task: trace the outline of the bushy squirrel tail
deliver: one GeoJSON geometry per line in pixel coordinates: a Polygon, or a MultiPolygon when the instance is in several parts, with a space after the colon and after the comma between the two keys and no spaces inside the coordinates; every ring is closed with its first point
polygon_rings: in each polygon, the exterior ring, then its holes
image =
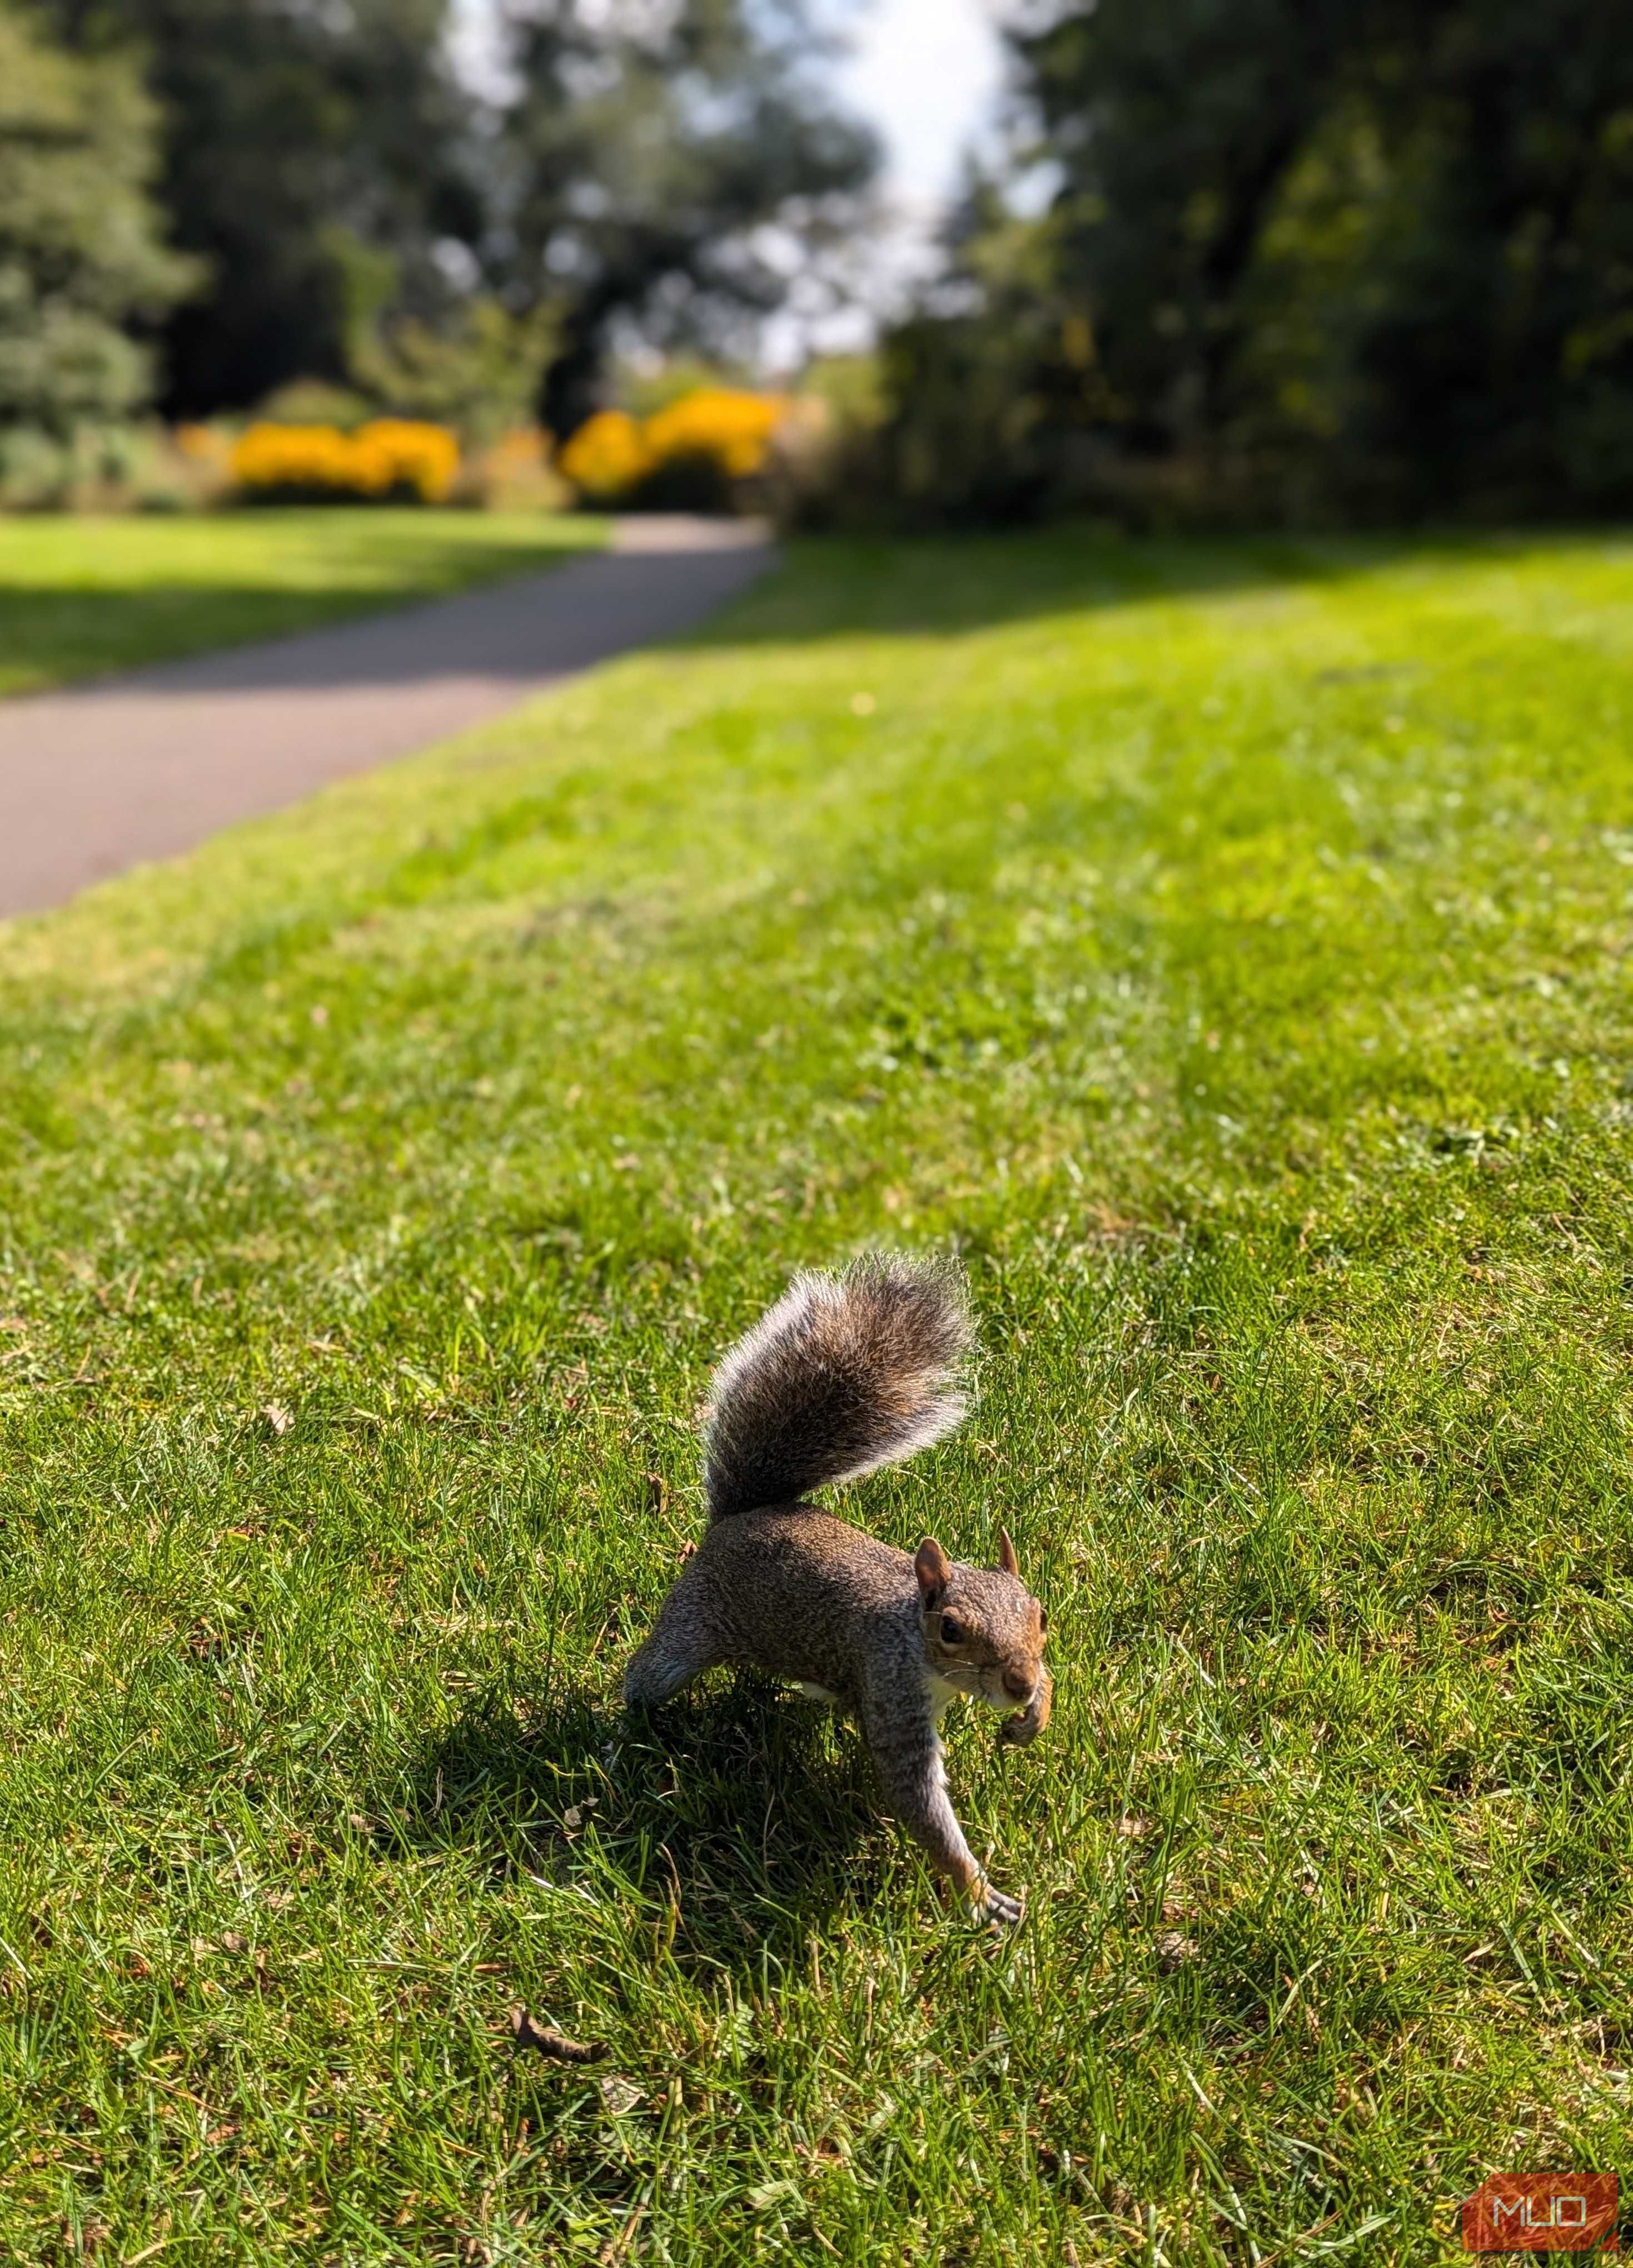
{"type": "Polygon", "coordinates": [[[705,1491],[711,1520],[795,1501],[813,1489],[861,1476],[924,1448],[956,1427],[965,1410],[953,1374],[971,1340],[971,1326],[961,1271],[953,1263],[869,1254],[840,1273],[801,1272],[785,1294],[725,1358],[714,1377],[705,1442],[705,1491]]]}

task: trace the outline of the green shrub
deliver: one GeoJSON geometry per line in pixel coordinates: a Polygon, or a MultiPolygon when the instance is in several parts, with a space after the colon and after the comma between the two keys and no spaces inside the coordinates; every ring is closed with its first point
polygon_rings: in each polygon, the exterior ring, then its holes
{"type": "MultiPolygon", "coordinates": [[[[154,168],[156,114],[130,63],[119,56],[71,56],[46,44],[28,17],[0,0],[0,429],[28,429],[53,442],[66,443],[80,424],[119,420],[143,404],[150,392],[150,356],[127,330],[133,319],[151,319],[184,295],[196,278],[196,268],[165,247],[148,187],[154,168]]],[[[52,487],[46,451],[25,438],[13,453],[9,482],[33,493],[52,487]]]]}

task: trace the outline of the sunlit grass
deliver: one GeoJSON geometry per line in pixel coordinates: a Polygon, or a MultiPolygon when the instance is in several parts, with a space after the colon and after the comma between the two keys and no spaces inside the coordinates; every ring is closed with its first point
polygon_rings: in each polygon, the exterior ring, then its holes
{"type": "Polygon", "coordinates": [[[289,632],[533,571],[601,538],[597,522],[566,515],[341,507],[313,510],[261,509],[176,516],[0,515],[0,695],[33,690],[86,675],[289,632]]]}
{"type": "Polygon", "coordinates": [[[6,1671],[0,1719],[0,2251],[182,2262],[905,2262],[1436,2260],[1455,2250],[1455,2203],[1491,2168],[1616,2164],[1629,2116],[1629,1199],[1633,556],[1605,541],[1451,549],[1136,546],[1068,536],[943,548],[813,547],[693,645],[619,664],[456,746],[344,787],[0,937],[0,1341],[6,1671]],[[698,1522],[694,1411],[713,1359],[789,1272],[874,1239],[965,1254],[982,1321],[977,1408],[953,1443],[843,1501],[883,1534],[989,1557],[1001,1520],[1049,1609],[1059,1703],[1047,1737],[1022,1757],[960,1726],[952,1778],[972,1839],[1031,1914],[1002,1945],[950,1912],[874,1803],[856,1741],[795,1697],[723,1679],[650,1725],[623,1723],[615,1681],[698,1522]],[[512,2002],[609,2053],[588,2070],[515,2057],[512,2002]]]}

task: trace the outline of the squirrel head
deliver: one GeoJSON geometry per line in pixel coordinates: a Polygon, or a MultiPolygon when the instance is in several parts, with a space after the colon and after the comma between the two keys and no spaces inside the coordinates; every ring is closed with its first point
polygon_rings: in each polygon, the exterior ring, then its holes
{"type": "Polygon", "coordinates": [[[927,1666],[948,1685],[998,1710],[1025,1710],[1033,1699],[1041,1675],[1048,1616],[1020,1579],[1014,1548],[1007,1531],[1000,1531],[998,1565],[989,1571],[950,1562],[938,1542],[927,1536],[914,1558],[927,1666]]]}

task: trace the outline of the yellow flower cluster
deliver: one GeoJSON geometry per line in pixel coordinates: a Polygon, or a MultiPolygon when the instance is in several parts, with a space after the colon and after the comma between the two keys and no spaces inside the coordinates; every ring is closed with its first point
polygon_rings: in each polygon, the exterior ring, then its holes
{"type": "Polygon", "coordinates": [[[632,490],[652,468],[653,461],[644,446],[640,424],[626,412],[608,409],[594,415],[576,431],[559,453],[558,469],[580,494],[598,501],[615,499],[632,490]]]}
{"type": "Polygon", "coordinates": [[[430,423],[387,418],[371,421],[349,435],[332,426],[257,423],[247,428],[233,450],[232,470],[238,486],[248,493],[372,498],[410,494],[424,503],[440,502],[448,493],[460,468],[458,440],[446,428],[430,423]]]}
{"type": "Polygon", "coordinates": [[[659,463],[681,456],[713,457],[729,476],[738,479],[750,477],[763,467],[771,438],[787,409],[783,400],[732,389],[697,389],[645,421],[643,438],[649,451],[659,463]]]}
{"type": "Polygon", "coordinates": [[[728,388],[698,388],[642,422],[618,409],[599,412],[576,431],[560,453],[558,468],[582,495],[597,501],[614,501],[627,495],[661,466],[680,458],[711,458],[731,480],[749,478],[763,467],[772,435],[788,411],[783,399],[728,388]]]}

